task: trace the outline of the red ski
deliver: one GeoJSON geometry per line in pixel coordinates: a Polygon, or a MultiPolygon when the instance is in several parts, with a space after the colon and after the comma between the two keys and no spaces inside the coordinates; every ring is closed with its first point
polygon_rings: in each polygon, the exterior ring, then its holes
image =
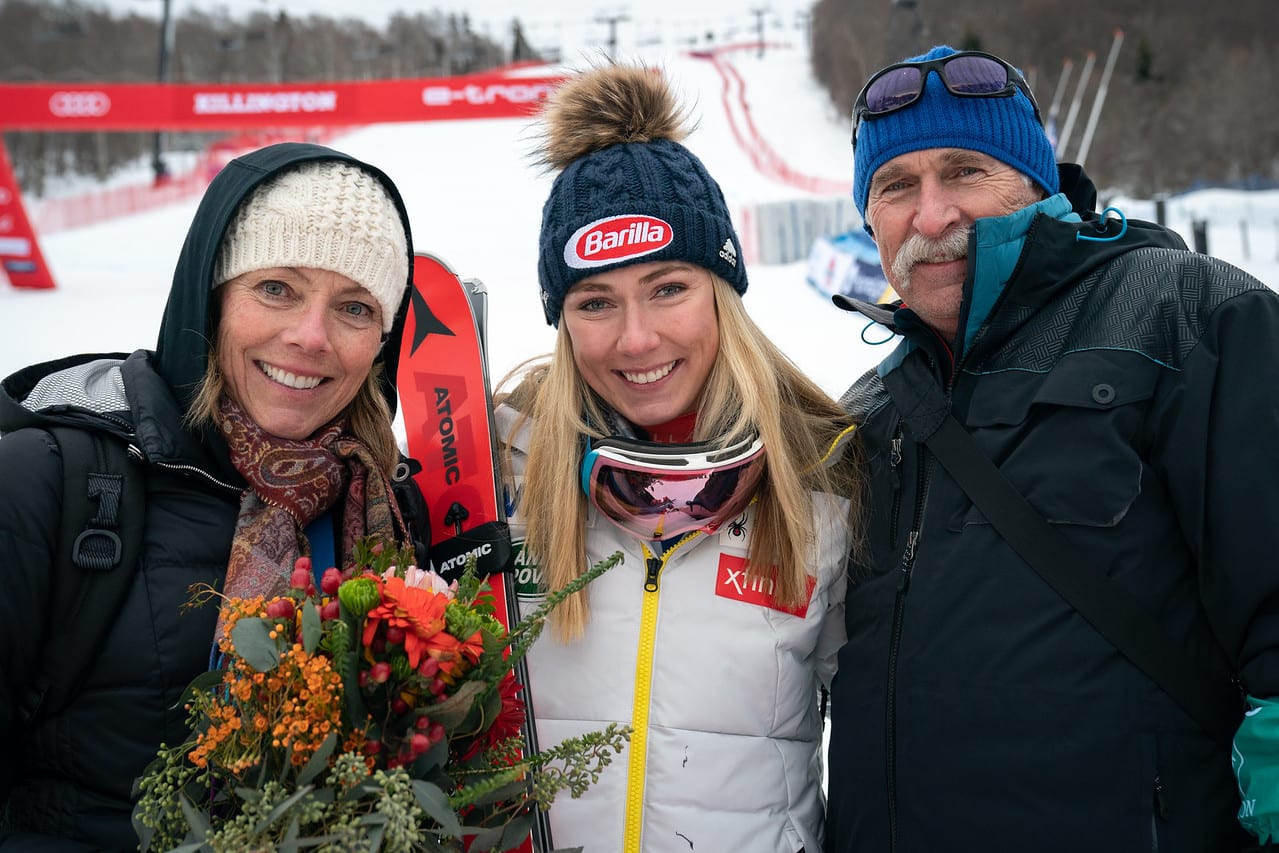
{"type": "MultiPolygon", "coordinates": [[[[423,466],[414,477],[428,505],[432,564],[440,574],[457,574],[474,553],[480,575],[489,575],[499,618],[508,629],[516,618],[514,578],[510,571],[511,551],[501,493],[486,352],[487,290],[475,279],[461,280],[444,261],[426,254],[415,255],[411,302],[403,333],[396,378],[410,455],[423,466]]],[[[548,853],[552,849],[544,813],[538,811],[533,834],[513,850],[523,853],[548,853]]],[[[525,738],[530,750],[536,750],[536,730],[532,720],[526,669],[521,659],[515,673],[526,694],[525,738]]]]}

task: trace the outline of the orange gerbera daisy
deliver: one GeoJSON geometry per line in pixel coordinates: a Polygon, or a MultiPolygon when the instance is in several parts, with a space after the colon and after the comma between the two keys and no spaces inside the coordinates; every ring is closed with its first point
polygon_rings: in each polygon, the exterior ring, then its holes
{"type": "Polygon", "coordinates": [[[423,654],[436,645],[432,640],[445,628],[445,612],[449,599],[447,595],[420,588],[407,586],[402,578],[394,577],[381,583],[381,603],[367,613],[362,644],[370,646],[381,624],[404,630],[404,644],[410,667],[416,669],[423,654]]]}
{"type": "Polygon", "coordinates": [[[463,656],[468,659],[474,664],[479,662],[483,652],[483,640],[482,633],[477,629],[468,639],[461,641],[458,651],[463,656]]]}

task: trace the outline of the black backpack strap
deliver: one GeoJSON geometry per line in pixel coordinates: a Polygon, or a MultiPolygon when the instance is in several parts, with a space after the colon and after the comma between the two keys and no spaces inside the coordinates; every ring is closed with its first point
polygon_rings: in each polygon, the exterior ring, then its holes
{"type": "Polygon", "coordinates": [[[118,617],[139,562],[145,512],[145,485],[142,471],[133,464],[124,441],[99,432],[70,427],[48,427],[60,447],[63,471],[63,498],[58,541],[53,565],[49,614],[61,626],[74,626],[76,642],[55,644],[59,654],[49,656],[39,669],[21,708],[27,720],[55,715],[66,707],[101,651],[109,628],[118,617]]]}
{"type": "Polygon", "coordinates": [[[401,455],[391,478],[391,489],[407,528],[408,537],[413,545],[418,566],[429,566],[431,541],[427,503],[414,477],[423,469],[419,461],[401,455]]]}
{"type": "Polygon", "coordinates": [[[1095,568],[1060,531],[1047,522],[982,451],[972,436],[950,413],[941,390],[932,379],[909,386],[900,369],[885,376],[883,382],[898,404],[915,440],[923,441],[1001,536],[1057,594],[1076,610],[1094,629],[1165,692],[1212,737],[1230,744],[1244,712],[1242,695],[1231,674],[1210,663],[1200,649],[1191,646],[1185,637],[1173,637],[1135,596],[1095,568]]]}

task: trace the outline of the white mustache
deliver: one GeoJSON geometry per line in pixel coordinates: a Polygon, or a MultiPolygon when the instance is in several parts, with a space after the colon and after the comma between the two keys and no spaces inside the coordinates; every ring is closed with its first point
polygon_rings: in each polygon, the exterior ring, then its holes
{"type": "Polygon", "coordinates": [[[961,259],[967,256],[970,226],[959,226],[946,233],[940,239],[931,239],[919,234],[914,234],[903,243],[891,264],[894,277],[898,282],[908,282],[914,266],[919,263],[940,263],[961,259]]]}

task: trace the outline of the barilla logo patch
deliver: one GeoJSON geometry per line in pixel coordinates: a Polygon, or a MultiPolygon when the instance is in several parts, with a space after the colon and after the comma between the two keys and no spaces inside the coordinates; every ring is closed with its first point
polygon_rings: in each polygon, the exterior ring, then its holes
{"type": "Polygon", "coordinates": [[[657,251],[669,245],[673,239],[673,229],[665,220],[645,215],[619,215],[595,221],[577,230],[569,239],[564,250],[564,261],[569,268],[580,269],[596,267],[634,259],[657,251]]]}
{"type": "Polygon", "coordinates": [[[729,554],[720,553],[715,592],[717,596],[792,614],[801,618],[805,618],[815,585],[815,579],[809,575],[806,600],[800,605],[795,607],[785,607],[778,603],[773,596],[775,581],[768,579],[747,577],[747,562],[745,558],[729,554]]]}

